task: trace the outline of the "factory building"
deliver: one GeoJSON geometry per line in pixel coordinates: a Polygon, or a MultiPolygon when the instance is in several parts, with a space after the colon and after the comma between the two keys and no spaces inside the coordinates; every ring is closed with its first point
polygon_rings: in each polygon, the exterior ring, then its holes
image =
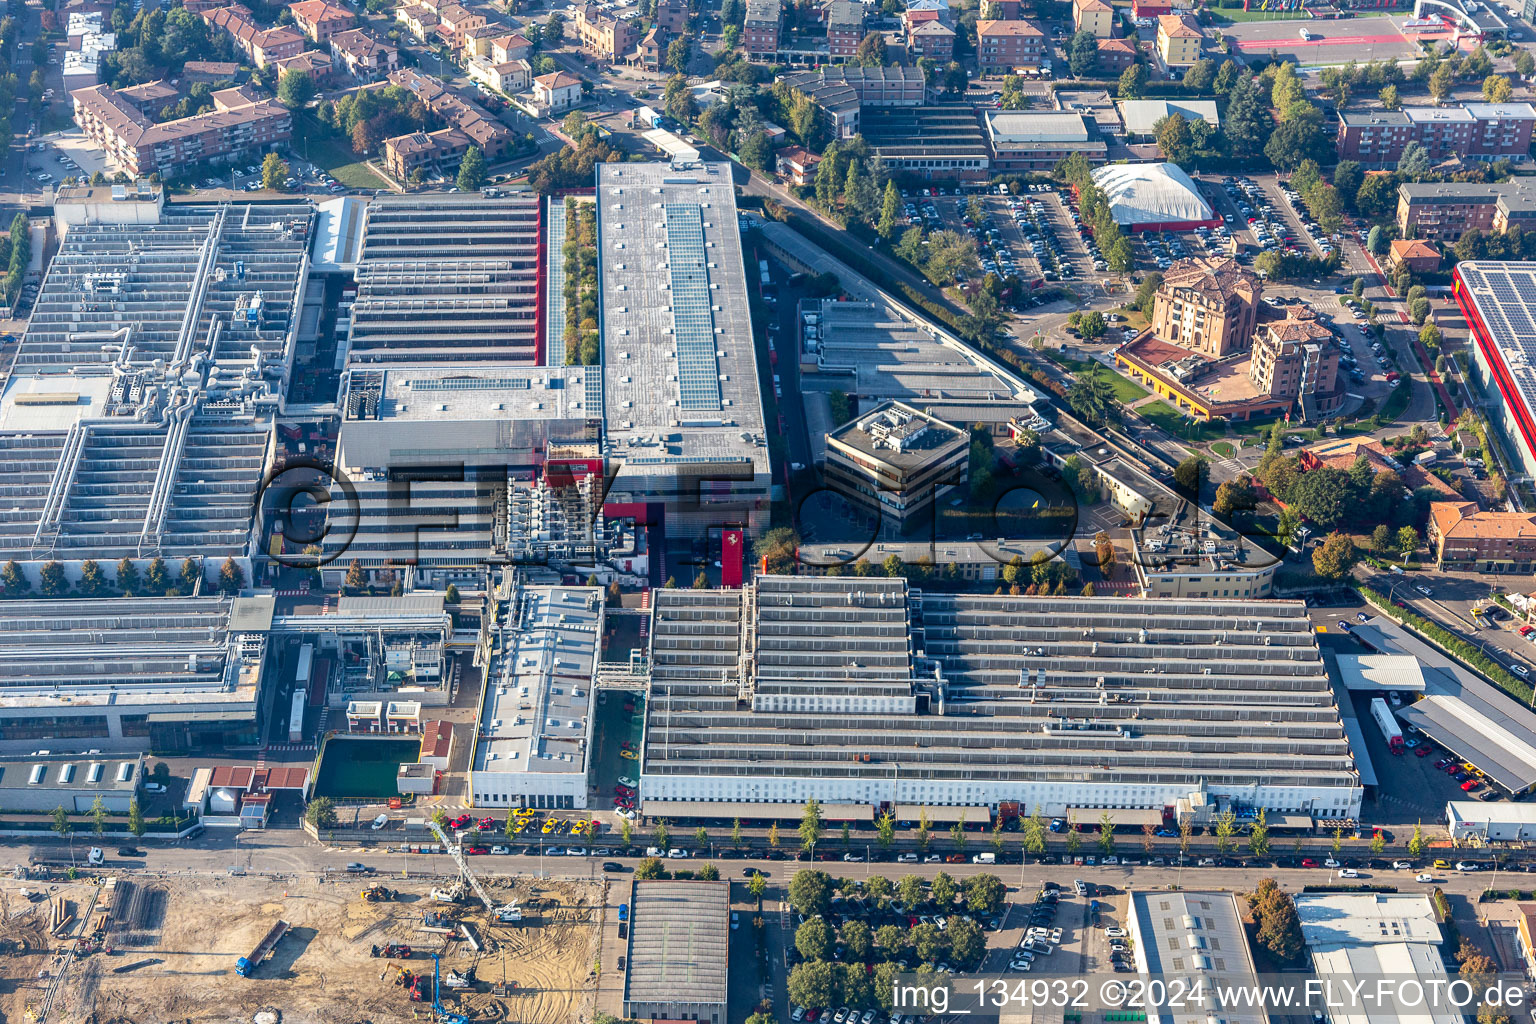
{"type": "Polygon", "coordinates": [[[273,417],[282,410],[293,367],[295,330],[306,274],[314,210],[304,203],[241,206],[165,205],[154,223],[145,223],[148,206],[123,189],[120,219],[114,202],[87,203],[50,264],[10,374],[0,393],[0,476],[7,480],[9,512],[0,528],[0,560],[17,560],[37,586],[39,565],[57,559],[73,581],[88,558],[111,574],[119,559],[203,559],[210,573],[228,555],[242,561],[249,579],[255,495],[271,462],[273,417]]]}
{"type": "Polygon", "coordinates": [[[826,476],[828,485],[894,523],[903,523],[933,509],[934,504],[955,488],[965,486],[968,478],[970,434],[901,403],[890,401],[829,433],[826,438],[826,476]]]}
{"type": "Polygon", "coordinates": [[[45,746],[52,750],[179,750],[255,743],[258,698],[267,646],[265,636],[244,631],[242,601],[208,597],[35,600],[0,602],[0,751],[21,753],[45,746]]]}
{"type": "Polygon", "coordinates": [[[598,241],[602,296],[601,331],[605,432],[603,455],[613,478],[607,500],[608,508],[656,505],[687,532],[736,525],[758,532],[767,519],[770,466],[747,297],[730,164],[605,163],[597,171],[598,241]]]}
{"type": "Polygon", "coordinates": [[[1144,601],[1113,598],[987,597],[910,591],[903,579],[762,576],[741,591],[653,590],[650,681],[640,783],[646,806],[656,801],[864,804],[876,809],[906,805],[994,807],[1004,801],[1054,814],[1097,818],[1102,809],[1148,809],[1199,823],[1228,808],[1338,819],[1358,817],[1363,791],[1332,689],[1302,602],[1236,599],[1144,601]]]}
{"type": "Polygon", "coordinates": [[[703,1024],[723,1024],[727,1020],[730,932],[730,883],[725,881],[683,880],[642,880],[633,882],[629,902],[633,918],[627,943],[628,965],[624,978],[623,1012],[626,1017],[671,1022],[694,1021],[703,1024]]]}
{"type": "Polygon", "coordinates": [[[143,779],[143,757],[70,756],[35,753],[26,756],[12,757],[0,756],[0,800],[10,812],[50,813],[62,805],[70,814],[90,813],[98,797],[108,813],[127,814],[143,779]]]}
{"type": "Polygon", "coordinates": [[[1463,261],[1453,270],[1453,294],[1471,331],[1474,376],[1490,395],[1496,391],[1500,401],[1488,412],[1510,441],[1515,458],[1526,474],[1536,474],[1536,396],[1536,328],[1528,311],[1536,306],[1536,262],[1463,261]]]}
{"type": "Polygon", "coordinates": [[[475,806],[497,808],[585,809],[588,805],[588,760],[590,751],[595,670],[603,625],[604,593],[599,587],[520,587],[509,627],[504,630],[503,654],[484,688],[470,778],[471,796],[475,806]]]}

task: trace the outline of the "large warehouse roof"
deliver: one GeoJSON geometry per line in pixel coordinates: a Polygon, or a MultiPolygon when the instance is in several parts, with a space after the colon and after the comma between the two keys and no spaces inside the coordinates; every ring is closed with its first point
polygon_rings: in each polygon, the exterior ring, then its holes
{"type": "Polygon", "coordinates": [[[1212,221],[1214,217],[1212,209],[1188,174],[1172,162],[1149,164],[1120,164],[1101,167],[1092,172],[1093,182],[1105,192],[1115,221],[1123,227],[1212,221]]]}
{"type": "Polygon", "coordinates": [[[724,881],[640,880],[633,884],[628,970],[625,976],[625,1010],[632,1004],[724,1004],[727,999],[727,950],[729,946],[729,883],[724,881]]]}
{"type": "Polygon", "coordinates": [[[1168,792],[1258,793],[1270,810],[1339,810],[1357,802],[1360,782],[1317,645],[1300,602],[1221,600],[1156,605],[1109,598],[1040,599],[910,592],[902,580],[762,576],[746,591],[656,591],[651,634],[653,700],[648,701],[643,773],[647,810],[654,799],[726,799],[723,792],[803,804],[811,779],[873,803],[975,805],[991,802],[991,786],[1003,786],[1054,814],[1070,806],[1163,807],[1168,792]],[[1099,799],[1083,786],[1115,787],[1113,799],[1099,799]],[[1287,802],[1285,790],[1315,794],[1287,802]]]}

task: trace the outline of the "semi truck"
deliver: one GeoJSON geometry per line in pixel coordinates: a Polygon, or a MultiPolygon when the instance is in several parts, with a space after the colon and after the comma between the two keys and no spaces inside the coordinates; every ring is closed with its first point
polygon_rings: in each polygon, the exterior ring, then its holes
{"type": "Polygon", "coordinates": [[[1404,749],[1404,741],[1401,729],[1386,701],[1380,697],[1371,699],[1371,712],[1381,730],[1392,754],[1401,754],[1404,749]]]}
{"type": "Polygon", "coordinates": [[[638,109],[635,114],[636,119],[647,128],[652,129],[662,128],[664,120],[663,116],[650,107],[646,106],[638,109]]]}
{"type": "Polygon", "coordinates": [[[260,941],[247,956],[239,958],[236,967],[237,973],[242,977],[250,977],[256,968],[267,958],[290,929],[289,923],[278,919],[260,941]]]}

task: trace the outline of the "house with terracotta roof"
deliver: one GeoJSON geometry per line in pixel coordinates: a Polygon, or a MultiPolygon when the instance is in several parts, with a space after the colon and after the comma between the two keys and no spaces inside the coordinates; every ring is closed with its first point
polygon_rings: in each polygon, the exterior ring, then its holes
{"type": "Polygon", "coordinates": [[[228,162],[258,154],[288,140],[291,134],[291,113],[273,99],[257,99],[253,93],[239,89],[220,90],[212,95],[215,110],[158,124],[110,87],[100,85],[71,92],[76,124],[121,168],[136,177],[157,173],[170,178],[192,164],[228,162]]]}
{"type": "Polygon", "coordinates": [[[1113,35],[1114,22],[1115,18],[1113,8],[1103,0],[1073,0],[1073,18],[1075,31],[1087,31],[1099,38],[1107,38],[1113,35]]]}
{"type": "Polygon", "coordinates": [[[469,77],[506,96],[511,97],[528,90],[532,79],[532,70],[530,62],[522,59],[499,62],[493,62],[487,57],[472,57],[463,65],[469,77]]]}
{"type": "Polygon", "coordinates": [[[513,33],[492,39],[490,43],[490,56],[494,64],[518,60],[530,60],[533,53],[532,43],[522,34],[513,33]]]}
{"type": "Polygon", "coordinates": [[[982,75],[1013,72],[1018,67],[1038,67],[1046,57],[1046,34],[1032,23],[1024,20],[999,21],[981,20],[976,23],[978,64],[982,75]]]}
{"type": "Polygon", "coordinates": [[[393,44],[363,29],[354,29],[337,34],[331,38],[331,53],[338,66],[344,68],[355,79],[362,81],[374,81],[397,70],[399,66],[398,48],[393,44]]]}
{"type": "Polygon", "coordinates": [[[1388,260],[1389,268],[1394,273],[1399,269],[1405,267],[1413,273],[1431,273],[1438,270],[1441,262],[1441,255],[1432,243],[1419,239],[1396,239],[1391,241],[1388,260]]]}
{"type": "Polygon", "coordinates": [[[436,29],[439,23],[438,15],[433,8],[418,3],[399,6],[395,11],[395,19],[402,24],[411,35],[419,41],[425,42],[436,29]]]}
{"type": "Polygon", "coordinates": [[[955,32],[947,26],[937,21],[930,21],[917,24],[907,33],[907,47],[909,55],[913,61],[926,57],[946,63],[952,59],[955,39],[955,32]]]}
{"type": "Polygon", "coordinates": [[[1261,323],[1253,343],[1248,373],[1250,379],[1259,391],[1271,397],[1292,399],[1299,405],[1303,422],[1313,422],[1339,410],[1346,393],[1338,379],[1339,351],[1333,343],[1333,333],[1318,320],[1315,313],[1306,307],[1287,306],[1285,316],[1261,323]]]}
{"type": "Polygon", "coordinates": [[[1158,17],[1156,43],[1157,51],[1164,64],[1171,68],[1186,67],[1199,60],[1204,35],[1194,19],[1184,15],[1167,14],[1158,17]]]}
{"type": "Polygon", "coordinates": [[[432,765],[436,771],[447,771],[451,760],[454,736],[452,724],[441,720],[423,723],[421,734],[421,743],[420,762],[432,765]]]}
{"type": "Polygon", "coordinates": [[[558,71],[553,73],[537,77],[533,80],[533,93],[535,105],[551,114],[561,113],[578,105],[582,99],[582,79],[567,72],[558,71]]]}
{"type": "Polygon", "coordinates": [[[1117,74],[1135,62],[1137,51],[1134,41],[1125,38],[1114,37],[1097,39],[1098,48],[1097,67],[1107,74],[1117,74]]]}
{"type": "Polygon", "coordinates": [[[295,55],[303,50],[305,37],[299,30],[287,25],[263,30],[255,24],[250,10],[242,5],[236,4],[205,12],[201,15],[209,27],[224,32],[230,36],[237,48],[246,54],[258,68],[264,68],[281,58],[295,55]]]}
{"type": "Polygon", "coordinates": [[[487,23],[485,15],[476,11],[455,3],[444,5],[438,12],[440,31],[445,31],[450,37],[450,44],[456,49],[462,48],[464,40],[477,30],[485,27],[487,23]]]}
{"type": "Polygon", "coordinates": [[[319,50],[308,50],[292,57],[278,59],[273,65],[278,68],[279,72],[290,69],[306,74],[318,85],[323,86],[329,83],[335,69],[334,61],[328,52],[319,50]]]}
{"type": "Polygon", "coordinates": [[[1486,573],[1509,573],[1528,574],[1536,570],[1536,513],[1491,511],[1482,510],[1475,501],[1456,501],[1431,503],[1428,527],[1429,544],[1436,557],[1436,568],[1443,570],[1465,570],[1486,573]]]}
{"type": "Polygon", "coordinates": [[[356,23],[356,14],[344,5],[330,3],[325,0],[302,0],[288,5],[296,25],[314,41],[323,45],[335,34],[353,28],[356,23]]]}
{"type": "Polygon", "coordinates": [[[625,19],[617,18],[605,13],[595,3],[578,4],[573,16],[574,27],[582,49],[604,61],[615,62],[625,59],[633,52],[641,34],[625,19]]]}
{"type": "Polygon", "coordinates": [[[801,147],[795,146],[779,150],[776,156],[776,171],[787,178],[797,185],[806,185],[814,182],[815,169],[823,157],[801,147]]]}
{"type": "Polygon", "coordinates": [[[188,85],[200,82],[208,84],[232,80],[238,75],[239,65],[234,62],[210,61],[189,61],[184,64],[181,77],[188,85]]]}

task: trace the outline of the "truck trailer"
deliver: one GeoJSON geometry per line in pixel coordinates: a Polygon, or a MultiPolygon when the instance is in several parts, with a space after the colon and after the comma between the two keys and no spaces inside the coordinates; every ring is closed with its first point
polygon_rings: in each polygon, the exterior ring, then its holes
{"type": "Polygon", "coordinates": [[[1381,730],[1392,754],[1401,754],[1404,749],[1404,741],[1401,729],[1386,701],[1381,698],[1373,698],[1371,702],[1371,713],[1381,730]]]}
{"type": "Polygon", "coordinates": [[[250,977],[254,970],[267,958],[290,929],[290,924],[279,919],[247,956],[239,958],[236,965],[237,973],[242,977],[250,977]]]}

